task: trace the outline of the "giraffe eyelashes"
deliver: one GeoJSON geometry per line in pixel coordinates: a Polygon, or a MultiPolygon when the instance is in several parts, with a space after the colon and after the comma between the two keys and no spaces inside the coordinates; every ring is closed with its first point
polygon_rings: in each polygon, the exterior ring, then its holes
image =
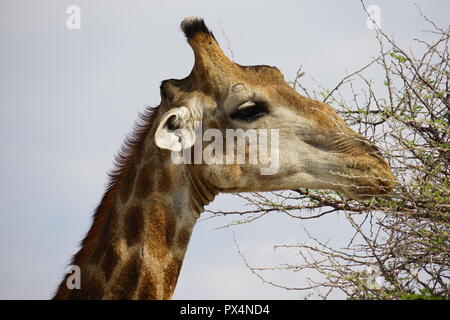
{"type": "Polygon", "coordinates": [[[267,105],[263,102],[259,101],[248,101],[238,107],[236,111],[232,113],[230,117],[234,120],[249,122],[253,122],[269,113],[267,105]]]}

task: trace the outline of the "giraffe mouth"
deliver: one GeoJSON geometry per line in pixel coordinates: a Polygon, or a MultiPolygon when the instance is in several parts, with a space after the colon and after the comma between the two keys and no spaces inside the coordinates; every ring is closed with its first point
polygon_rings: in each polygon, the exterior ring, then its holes
{"type": "Polygon", "coordinates": [[[310,170],[323,180],[329,182],[333,189],[352,199],[362,200],[380,196],[385,196],[391,192],[395,179],[388,164],[382,156],[378,148],[361,137],[351,138],[346,139],[342,137],[338,137],[332,141],[321,139],[310,138],[302,140],[314,150],[316,154],[323,158],[321,167],[317,168],[317,163],[311,162],[310,170]]]}
{"type": "Polygon", "coordinates": [[[353,168],[341,175],[344,179],[348,181],[348,185],[342,192],[351,198],[358,200],[363,200],[375,197],[386,196],[391,193],[395,182],[395,180],[388,166],[383,162],[381,166],[378,161],[377,163],[370,166],[364,166],[353,168]]]}

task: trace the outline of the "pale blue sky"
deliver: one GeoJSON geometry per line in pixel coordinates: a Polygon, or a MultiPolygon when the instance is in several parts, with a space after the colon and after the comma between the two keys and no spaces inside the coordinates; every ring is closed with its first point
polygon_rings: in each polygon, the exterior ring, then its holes
{"type": "MultiPolygon", "coordinates": [[[[303,83],[308,87],[314,86],[311,76],[325,87],[333,88],[347,72],[362,66],[378,53],[373,31],[366,28],[366,16],[359,1],[176,1],[0,0],[0,148],[2,155],[0,161],[0,299],[22,298],[47,299],[56,287],[71,256],[90,225],[91,214],[101,198],[113,158],[139,111],[159,103],[159,83],[166,78],[183,78],[190,72],[193,62],[192,52],[179,29],[179,24],[184,16],[203,16],[227,54],[227,44],[221,30],[223,28],[231,44],[235,61],[241,64],[265,64],[278,66],[288,80],[292,80],[300,64],[307,73],[303,83]],[[66,9],[71,3],[81,7],[81,30],[71,31],[66,29],[66,9]]],[[[292,243],[304,241],[306,237],[298,221],[275,213],[251,224],[223,230],[213,229],[230,221],[225,217],[199,223],[194,231],[174,297],[178,299],[295,299],[303,297],[303,293],[285,291],[263,284],[245,268],[233,242],[233,231],[250,263],[258,266],[297,261],[292,252],[273,253],[272,245],[280,243],[292,243]]],[[[366,1],[381,8],[381,27],[407,48],[425,27],[412,1],[366,1]]],[[[350,229],[343,217],[331,215],[320,219],[302,223],[318,238],[344,243],[350,235],[350,229]]],[[[441,25],[448,25],[449,1],[416,1],[427,15],[441,25]]],[[[306,273],[272,274],[271,278],[293,286],[303,285],[306,273]]],[[[237,196],[219,196],[211,207],[217,209],[243,208],[237,196]]]]}

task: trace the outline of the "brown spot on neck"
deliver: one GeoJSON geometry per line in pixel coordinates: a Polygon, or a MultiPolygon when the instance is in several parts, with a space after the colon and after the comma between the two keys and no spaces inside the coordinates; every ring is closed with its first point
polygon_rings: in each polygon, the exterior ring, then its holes
{"type": "Polygon", "coordinates": [[[131,195],[133,190],[133,186],[136,175],[136,168],[134,164],[132,164],[129,168],[127,174],[126,174],[120,189],[120,195],[122,203],[126,203],[129,199],[131,195]]]}
{"type": "Polygon", "coordinates": [[[116,206],[113,206],[109,212],[104,214],[106,215],[103,225],[98,227],[102,228],[99,234],[99,238],[96,244],[96,248],[93,254],[91,258],[90,256],[90,261],[100,261],[103,257],[116,236],[117,235],[117,231],[115,227],[118,217],[116,206]]]}
{"type": "Polygon", "coordinates": [[[167,167],[162,170],[160,179],[159,183],[159,187],[161,192],[168,193],[172,191],[173,187],[173,179],[172,175],[170,171],[170,168],[167,167]]]}
{"type": "Polygon", "coordinates": [[[192,230],[193,229],[188,226],[185,226],[181,228],[178,233],[177,246],[180,248],[187,248],[188,243],[191,235],[192,230]]]}
{"type": "Polygon", "coordinates": [[[138,253],[130,258],[130,259],[122,268],[118,276],[115,280],[112,288],[111,297],[107,297],[113,299],[126,300],[132,299],[135,292],[138,284],[141,271],[142,262],[141,258],[138,253]]]}
{"type": "Polygon", "coordinates": [[[156,283],[156,277],[153,276],[151,271],[147,271],[144,275],[141,282],[141,286],[139,290],[138,297],[139,300],[154,300],[158,299],[157,290],[155,283],[156,283]]]}
{"type": "Polygon", "coordinates": [[[148,213],[149,219],[149,237],[147,241],[147,245],[151,253],[158,259],[162,259],[168,254],[171,249],[172,243],[175,235],[176,223],[175,214],[160,204],[154,203],[150,208],[150,212],[148,213]]]}
{"type": "Polygon", "coordinates": [[[132,246],[136,244],[141,239],[144,232],[145,224],[143,210],[141,206],[133,205],[126,211],[124,219],[124,230],[126,242],[128,246],[132,246]]]}
{"type": "Polygon", "coordinates": [[[115,269],[118,264],[120,259],[120,255],[119,251],[118,246],[116,243],[112,243],[106,252],[100,266],[103,271],[106,281],[109,281],[115,269]]]}
{"type": "Polygon", "coordinates": [[[169,299],[171,298],[175,288],[181,268],[182,264],[182,260],[177,258],[174,258],[169,264],[165,270],[164,271],[164,295],[163,299],[169,299]]]}
{"type": "Polygon", "coordinates": [[[139,172],[136,184],[135,195],[137,197],[143,199],[149,197],[151,193],[153,190],[153,184],[154,170],[149,162],[147,165],[146,163],[140,172],[139,172]]]}

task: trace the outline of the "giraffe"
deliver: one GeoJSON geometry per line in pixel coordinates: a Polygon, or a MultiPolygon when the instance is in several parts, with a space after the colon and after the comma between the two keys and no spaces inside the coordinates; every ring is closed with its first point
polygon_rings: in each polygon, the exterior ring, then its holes
{"type": "Polygon", "coordinates": [[[321,102],[300,95],[286,83],[281,72],[277,68],[269,66],[242,66],[228,59],[221,49],[213,34],[201,18],[189,17],[182,20],[181,27],[194,54],[195,61],[191,72],[185,79],[171,79],[163,81],[160,87],[161,101],[157,108],[149,108],[140,116],[132,135],[127,138],[116,160],[115,170],[110,174],[110,182],[94,215],[91,227],[71,263],[81,268],[81,289],[68,289],[66,277],[61,283],[53,299],[170,299],[173,294],[192,231],[204,207],[222,192],[232,193],[283,190],[302,188],[330,189],[341,193],[350,198],[358,199],[389,194],[394,181],[390,168],[377,148],[347,126],[331,107],[321,102]],[[171,157],[173,153],[182,150],[191,152],[195,143],[205,143],[194,129],[199,120],[203,130],[213,128],[223,133],[226,129],[247,129],[274,128],[279,130],[279,170],[272,175],[261,175],[260,164],[211,164],[175,163],[171,157]]]}

